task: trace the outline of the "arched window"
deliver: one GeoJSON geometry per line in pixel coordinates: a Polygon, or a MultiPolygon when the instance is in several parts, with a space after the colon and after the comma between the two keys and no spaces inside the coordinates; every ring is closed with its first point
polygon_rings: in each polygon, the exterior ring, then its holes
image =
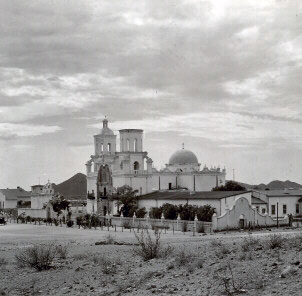
{"type": "Polygon", "coordinates": [[[107,147],[108,152],[111,152],[111,143],[109,143],[108,142],[107,147]]]}
{"type": "Polygon", "coordinates": [[[103,143],[99,144],[101,145],[101,152],[105,151],[104,150],[104,146],[103,143]]]}
{"type": "Polygon", "coordinates": [[[127,145],[127,151],[130,151],[130,140],[128,138],[126,143],[127,145]]]}
{"type": "Polygon", "coordinates": [[[138,146],[137,148],[138,144],[137,146],[138,142],[136,138],[134,141],[134,151],[137,152],[138,150],[138,146]]]}
{"type": "Polygon", "coordinates": [[[136,161],[135,161],[133,166],[134,168],[134,170],[139,170],[139,163],[136,161]]]}

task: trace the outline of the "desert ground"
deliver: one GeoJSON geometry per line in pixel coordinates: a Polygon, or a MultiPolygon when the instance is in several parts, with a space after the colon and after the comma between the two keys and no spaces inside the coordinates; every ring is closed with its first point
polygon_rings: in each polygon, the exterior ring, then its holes
{"type": "MultiPolygon", "coordinates": [[[[0,295],[238,295],[302,295],[302,229],[275,229],[250,232],[235,232],[208,234],[197,234],[193,236],[191,232],[162,232],[159,241],[161,246],[157,258],[146,261],[136,252],[141,249],[133,232],[128,229],[96,229],[82,229],[40,225],[10,223],[0,227],[0,295]],[[39,271],[29,266],[21,266],[15,256],[36,245],[41,245],[45,248],[61,245],[66,252],[55,257],[49,270],[39,271]]],[[[155,234],[150,230],[151,238],[155,234]]],[[[137,235],[141,237],[141,230],[137,235]]]]}

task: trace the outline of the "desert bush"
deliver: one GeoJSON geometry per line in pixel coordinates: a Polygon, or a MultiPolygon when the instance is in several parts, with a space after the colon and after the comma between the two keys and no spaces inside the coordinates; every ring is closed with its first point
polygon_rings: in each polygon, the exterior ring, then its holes
{"type": "Polygon", "coordinates": [[[105,243],[108,245],[113,245],[115,242],[114,236],[113,238],[110,234],[106,236],[105,237],[105,243]]]}
{"type": "Polygon", "coordinates": [[[104,256],[106,255],[97,256],[99,255],[95,255],[91,257],[91,259],[93,262],[95,264],[100,266],[103,273],[107,275],[110,274],[115,274],[117,271],[117,265],[121,265],[121,263],[119,260],[118,262],[113,260],[108,257],[104,256]]]}
{"type": "Polygon", "coordinates": [[[134,254],[139,256],[143,258],[143,260],[147,261],[155,258],[159,258],[163,256],[167,256],[172,250],[170,246],[166,247],[168,248],[163,248],[161,245],[160,237],[162,232],[156,231],[153,232],[153,237],[150,235],[149,230],[146,228],[141,230],[139,234],[135,232],[134,233],[135,236],[138,242],[138,246],[134,248],[134,254]]]}
{"type": "Polygon", "coordinates": [[[90,254],[84,253],[80,253],[82,254],[76,254],[72,256],[73,259],[79,261],[83,260],[88,259],[89,255],[90,254]]]}
{"type": "Polygon", "coordinates": [[[212,240],[210,244],[212,248],[213,247],[218,247],[222,245],[221,241],[217,240],[212,240]]]}
{"type": "Polygon", "coordinates": [[[218,258],[222,258],[231,253],[232,252],[230,248],[228,248],[230,247],[224,244],[220,244],[220,245],[216,247],[215,252],[215,253],[218,258]]]}
{"type": "Polygon", "coordinates": [[[37,245],[27,248],[24,250],[15,255],[16,261],[18,266],[21,267],[29,267],[34,268],[39,271],[51,269],[52,265],[54,259],[57,254],[57,246],[53,244],[46,244],[44,245],[37,245]]]}
{"type": "Polygon", "coordinates": [[[5,266],[9,263],[8,262],[5,258],[1,257],[0,258],[0,267],[5,266]]]}
{"type": "Polygon", "coordinates": [[[283,240],[282,235],[278,234],[272,234],[274,235],[269,235],[269,237],[267,241],[266,240],[267,246],[270,249],[282,248],[283,244],[283,240]]]}
{"type": "MultiPolygon", "coordinates": [[[[257,263],[255,264],[251,263],[245,266],[245,272],[242,272],[242,263],[236,267],[235,262],[231,261],[226,261],[221,263],[219,267],[214,272],[213,278],[215,283],[213,287],[216,291],[212,294],[219,295],[226,295],[230,296],[242,294],[247,292],[246,290],[260,290],[264,288],[265,284],[265,274],[259,267],[257,263]]],[[[257,295],[262,295],[262,292],[258,291],[257,295]]]]}
{"type": "Polygon", "coordinates": [[[244,238],[243,242],[241,244],[241,249],[243,252],[247,252],[253,250],[255,250],[257,246],[260,246],[260,242],[259,239],[257,239],[249,235],[248,238],[244,238]]]}
{"type": "Polygon", "coordinates": [[[295,235],[295,236],[288,239],[288,243],[290,247],[295,248],[297,248],[300,252],[302,249],[302,236],[300,233],[299,235],[295,235]]]}
{"type": "Polygon", "coordinates": [[[230,263],[231,262],[226,262],[222,267],[215,271],[214,278],[217,282],[218,286],[220,286],[223,290],[224,294],[229,295],[229,296],[236,295],[242,293],[246,285],[245,281],[235,276],[234,271],[233,273],[233,268],[230,263]]]}
{"type": "Polygon", "coordinates": [[[204,263],[203,259],[198,256],[196,256],[196,253],[194,253],[184,248],[183,249],[176,253],[175,256],[175,267],[184,267],[186,268],[188,272],[192,273],[196,268],[202,268],[204,263]]]}
{"type": "Polygon", "coordinates": [[[66,259],[68,255],[69,250],[67,245],[57,245],[56,247],[57,251],[56,249],[58,257],[60,257],[62,259],[66,259]]]}

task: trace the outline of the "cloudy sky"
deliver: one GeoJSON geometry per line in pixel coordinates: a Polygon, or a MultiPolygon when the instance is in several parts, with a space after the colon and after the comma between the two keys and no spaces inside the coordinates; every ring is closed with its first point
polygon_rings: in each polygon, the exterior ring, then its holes
{"type": "Polygon", "coordinates": [[[85,163],[93,152],[93,135],[99,131],[104,114],[108,116],[110,126],[116,131],[121,128],[141,128],[145,129],[144,148],[153,159],[156,167],[161,168],[168,160],[170,155],[184,143],[186,148],[193,151],[201,164],[225,166],[230,179],[234,168],[236,180],[251,183],[267,182],[277,179],[302,182],[302,109],[301,104],[302,82],[302,1],[260,1],[199,1],[195,0],[121,1],[63,0],[28,1],[0,0],[0,188],[20,185],[27,189],[34,183],[50,181],[58,183],[78,172],[85,172],[85,163]]]}

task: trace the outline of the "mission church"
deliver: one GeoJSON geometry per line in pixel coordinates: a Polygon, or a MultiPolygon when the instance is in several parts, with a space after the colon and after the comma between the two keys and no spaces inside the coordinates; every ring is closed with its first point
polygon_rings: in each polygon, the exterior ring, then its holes
{"type": "Polygon", "coordinates": [[[143,149],[143,129],[123,129],[119,130],[120,151],[117,151],[116,139],[117,137],[108,125],[108,121],[105,117],[103,121],[103,127],[98,134],[94,136],[94,153],[86,164],[87,176],[87,213],[99,213],[104,215],[107,213],[116,214],[116,208],[110,198],[115,191],[115,189],[124,185],[128,185],[138,191],[138,195],[142,197],[153,192],[170,191],[184,189],[191,192],[211,191],[214,187],[225,185],[226,170],[214,167],[209,169],[205,164],[201,170],[200,165],[196,156],[192,151],[184,149],[184,146],[172,154],[164,169],[158,170],[153,167],[153,161],[143,149]]]}

